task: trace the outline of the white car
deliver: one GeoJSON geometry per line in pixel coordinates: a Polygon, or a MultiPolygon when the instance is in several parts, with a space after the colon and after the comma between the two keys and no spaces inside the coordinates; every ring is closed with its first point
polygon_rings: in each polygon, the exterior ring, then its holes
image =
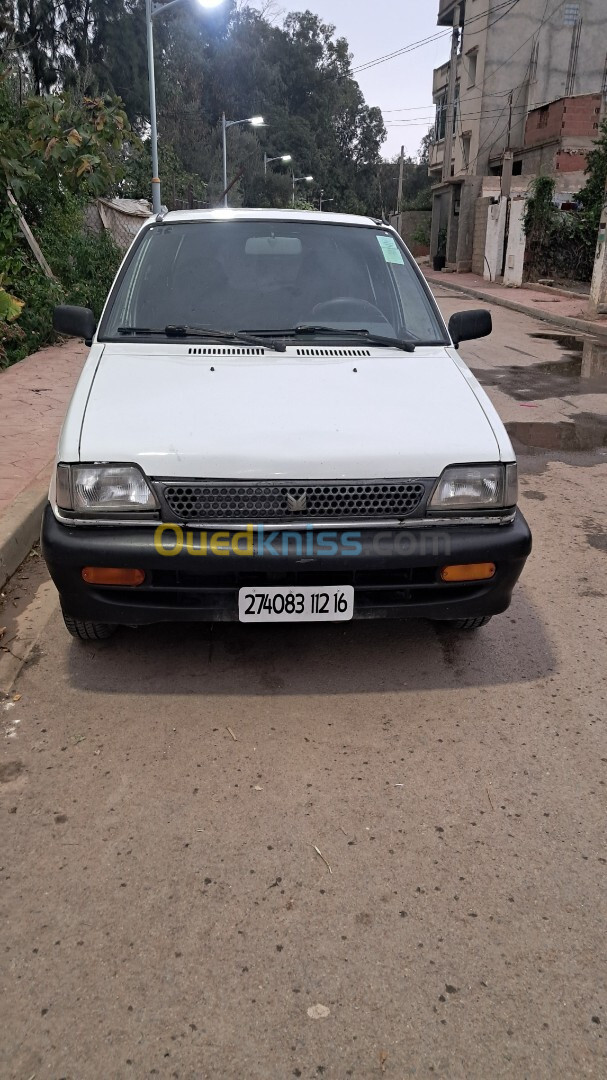
{"type": "Polygon", "coordinates": [[[43,552],[60,596],[67,628],[76,638],[95,640],[109,636],[117,626],[188,620],[333,621],[374,617],[426,617],[468,630],[506,609],[531,547],[531,535],[517,504],[517,468],[511,443],[495,409],[458,354],[458,342],[491,333],[490,313],[466,310],[451,317],[448,331],[425,281],[394,229],[367,217],[283,211],[221,210],[166,213],[145,223],[124,259],[97,327],[88,308],[56,308],[55,329],[84,338],[91,348],[63,425],[42,531],[43,552]]]}

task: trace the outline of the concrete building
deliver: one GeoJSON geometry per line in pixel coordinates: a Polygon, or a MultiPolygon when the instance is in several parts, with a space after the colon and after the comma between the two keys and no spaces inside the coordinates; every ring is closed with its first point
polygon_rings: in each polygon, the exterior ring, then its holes
{"type": "MultiPolygon", "coordinates": [[[[566,176],[567,186],[573,194],[584,186],[587,157],[598,135],[602,106],[602,96],[598,94],[588,94],[575,97],[563,98],[530,111],[527,117],[523,147],[513,153],[513,175],[534,176],[541,174],[566,176]]],[[[501,173],[501,160],[491,159],[490,170],[495,176],[501,173]]]]}
{"type": "MultiPolygon", "coordinates": [[[[462,270],[471,269],[474,240],[476,204],[485,175],[502,175],[502,163],[506,154],[505,187],[509,187],[509,173],[534,175],[546,163],[557,172],[567,164],[565,159],[570,150],[589,148],[580,139],[592,141],[588,127],[588,109],[600,108],[607,91],[607,0],[439,0],[438,25],[453,27],[451,58],[433,73],[433,98],[436,105],[435,141],[430,151],[429,172],[435,184],[431,252],[444,251],[447,262],[462,270]],[[579,107],[584,114],[583,132],[573,131],[570,98],[587,99],[579,107]],[[538,132],[540,123],[549,122],[552,141],[557,135],[560,115],[560,144],[548,149],[538,132]],[[528,120],[538,110],[543,110],[529,126],[528,120]],[[542,155],[539,150],[543,141],[547,148],[542,155]]],[[[594,115],[591,122],[598,127],[599,115],[594,115]]]]}

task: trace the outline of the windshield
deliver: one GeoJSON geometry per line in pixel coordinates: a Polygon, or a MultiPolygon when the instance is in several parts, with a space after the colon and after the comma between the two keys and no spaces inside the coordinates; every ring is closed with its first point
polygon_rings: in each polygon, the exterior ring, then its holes
{"type": "Polygon", "coordinates": [[[205,327],[223,331],[278,332],[306,326],[359,330],[388,337],[407,338],[426,344],[444,344],[448,341],[433,303],[406,254],[389,231],[378,228],[330,224],[325,222],[213,220],[203,222],[157,223],[145,231],[115,289],[100,327],[99,339],[116,339],[127,332],[175,325],[205,327]]]}

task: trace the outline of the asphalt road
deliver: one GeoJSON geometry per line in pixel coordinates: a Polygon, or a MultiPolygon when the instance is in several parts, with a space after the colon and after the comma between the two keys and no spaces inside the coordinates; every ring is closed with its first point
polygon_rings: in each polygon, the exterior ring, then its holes
{"type": "MultiPolygon", "coordinates": [[[[368,623],[280,628],[231,625],[125,630],[107,645],[79,646],[66,635],[40,557],[29,558],[2,598],[1,686],[0,861],[2,924],[0,1076],[17,1080],[162,1077],[268,1080],[359,1077],[579,1078],[607,1075],[606,737],[607,449],[598,442],[575,454],[548,446],[522,456],[521,503],[534,531],[535,548],[510,610],[476,634],[458,634],[423,623],[368,623]]],[[[546,330],[521,316],[495,308],[496,334],[464,351],[511,422],[536,425],[518,436],[559,440],[564,416],[606,415],[601,371],[578,387],[573,347],[530,336],[546,330]],[[549,381],[542,363],[569,364],[549,381]]],[[[441,296],[447,312],[467,304],[441,296]]]]}

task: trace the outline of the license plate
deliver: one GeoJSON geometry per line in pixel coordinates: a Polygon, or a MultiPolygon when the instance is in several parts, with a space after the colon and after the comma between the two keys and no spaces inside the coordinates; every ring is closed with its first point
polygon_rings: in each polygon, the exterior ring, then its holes
{"type": "Polygon", "coordinates": [[[348,621],[353,618],[354,604],[354,588],[350,586],[328,586],[322,587],[307,586],[303,587],[266,587],[244,588],[239,590],[239,618],[241,622],[279,622],[348,621]]]}

